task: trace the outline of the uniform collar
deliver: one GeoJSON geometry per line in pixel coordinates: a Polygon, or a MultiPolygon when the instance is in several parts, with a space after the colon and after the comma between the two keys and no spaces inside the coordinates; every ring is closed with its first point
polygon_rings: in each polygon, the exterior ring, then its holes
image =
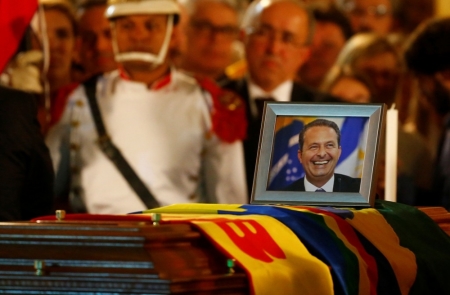
{"type": "MultiPolygon", "coordinates": [[[[154,82],[152,84],[148,89],[156,91],[161,89],[168,85],[169,85],[172,80],[172,74],[173,70],[174,69],[170,68],[168,73],[160,78],[154,82]]],[[[120,78],[127,81],[131,81],[137,83],[139,83],[138,82],[131,80],[131,79],[128,74],[125,70],[120,64],[118,68],[120,78]]]]}

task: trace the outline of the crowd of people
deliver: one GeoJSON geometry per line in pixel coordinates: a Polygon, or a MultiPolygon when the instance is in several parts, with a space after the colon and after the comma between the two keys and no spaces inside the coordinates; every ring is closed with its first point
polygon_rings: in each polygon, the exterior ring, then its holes
{"type": "MultiPolygon", "coordinates": [[[[259,0],[99,0],[39,0],[39,8],[27,34],[27,48],[14,56],[2,74],[0,93],[0,137],[0,220],[23,220],[52,212],[56,207],[78,212],[121,214],[174,203],[206,202],[221,203],[247,203],[252,190],[262,117],[262,107],[265,101],[382,103],[399,109],[398,174],[398,201],[412,205],[434,205],[450,207],[450,46],[446,39],[450,32],[450,18],[436,18],[434,1],[424,0],[259,0]],[[40,74],[30,71],[35,66],[40,74]],[[10,104],[17,97],[17,105],[10,104]]],[[[383,197],[383,174],[381,170],[378,197],[383,197]]]]}

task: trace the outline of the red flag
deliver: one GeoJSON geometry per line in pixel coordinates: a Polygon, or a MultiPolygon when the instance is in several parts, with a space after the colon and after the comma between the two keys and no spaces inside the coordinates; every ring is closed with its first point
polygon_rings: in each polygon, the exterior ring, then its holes
{"type": "Polygon", "coordinates": [[[0,73],[1,73],[9,60],[16,51],[25,32],[38,6],[37,0],[0,0],[0,36],[2,40],[2,44],[0,47],[0,73]]]}

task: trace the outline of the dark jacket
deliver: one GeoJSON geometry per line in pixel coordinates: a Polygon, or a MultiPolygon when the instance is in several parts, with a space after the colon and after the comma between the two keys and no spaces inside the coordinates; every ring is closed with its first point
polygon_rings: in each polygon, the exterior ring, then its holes
{"type": "MultiPolygon", "coordinates": [[[[359,192],[361,183],[361,178],[353,178],[345,175],[334,173],[334,179],[333,192],[359,192]]],[[[284,189],[284,191],[305,191],[304,178],[301,178],[296,181],[284,189]]]]}
{"type": "Polygon", "coordinates": [[[37,109],[35,98],[30,94],[4,87],[0,87],[0,221],[27,220],[38,216],[51,214],[53,203],[53,183],[54,175],[49,153],[40,131],[40,127],[36,117],[37,109]]]}

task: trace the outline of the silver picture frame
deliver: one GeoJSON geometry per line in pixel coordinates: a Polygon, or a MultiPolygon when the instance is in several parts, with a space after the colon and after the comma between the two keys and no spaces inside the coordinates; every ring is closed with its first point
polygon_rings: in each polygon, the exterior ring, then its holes
{"type": "MultiPolygon", "coordinates": [[[[277,204],[314,206],[353,207],[373,207],[376,192],[378,163],[380,142],[383,137],[386,113],[386,106],[382,104],[321,103],[270,102],[265,105],[259,141],[259,146],[250,204],[277,204]],[[317,118],[322,118],[339,122],[347,129],[340,130],[343,136],[346,130],[347,137],[341,136],[341,146],[347,144],[357,145],[357,150],[347,151],[347,159],[344,169],[354,169],[353,173],[359,173],[361,180],[359,192],[320,192],[288,191],[283,186],[293,182],[296,178],[292,175],[296,174],[297,180],[301,174],[301,168],[296,168],[299,163],[295,163],[294,154],[298,149],[298,142],[294,145],[295,137],[292,133],[296,127],[301,126],[308,120],[313,120],[317,118]],[[353,162],[357,163],[355,167],[351,168],[353,162]],[[284,151],[283,144],[287,145],[284,151]]],[[[297,138],[301,128],[296,133],[297,138]]]]}

